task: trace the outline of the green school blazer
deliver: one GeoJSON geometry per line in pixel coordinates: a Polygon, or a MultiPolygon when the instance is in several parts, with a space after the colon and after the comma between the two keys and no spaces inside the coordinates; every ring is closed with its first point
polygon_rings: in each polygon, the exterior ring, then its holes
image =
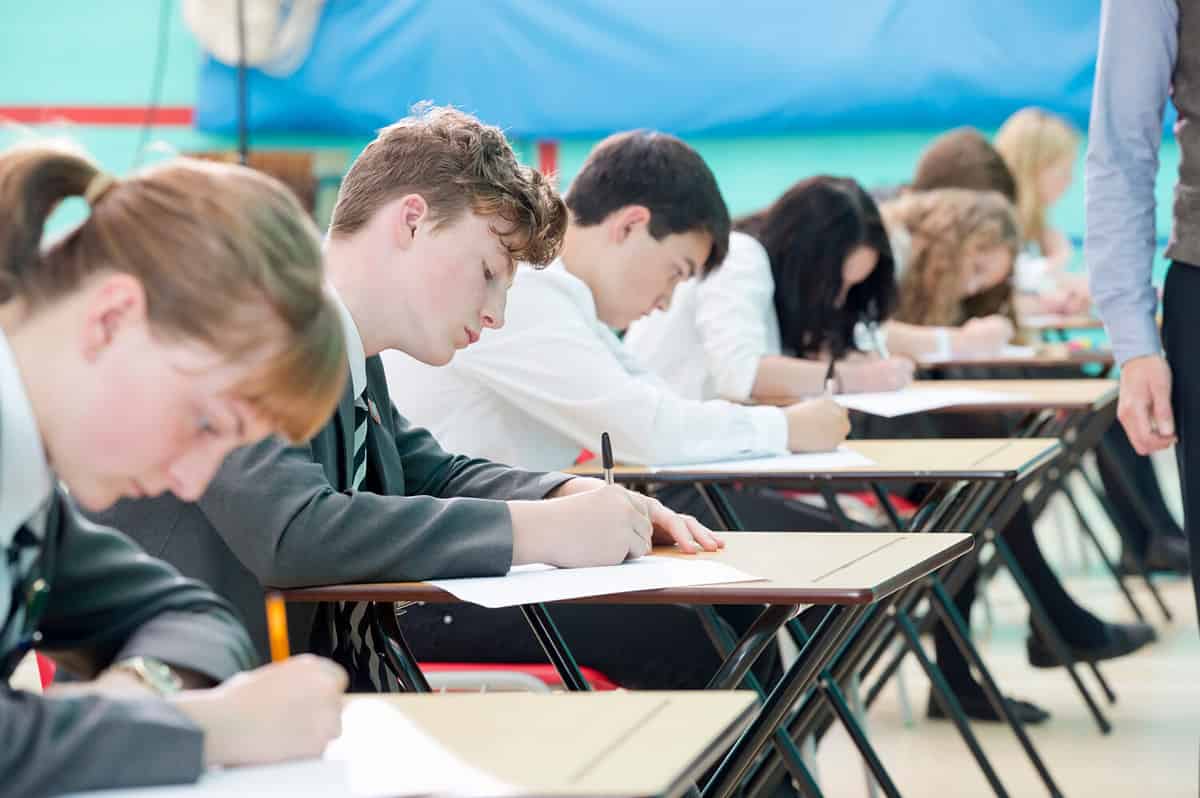
{"type": "MultiPolygon", "coordinates": [[[[150,551],[190,576],[205,581],[240,611],[261,656],[268,657],[262,587],[294,587],[359,582],[403,581],[504,574],[512,564],[512,523],[504,499],[541,499],[571,477],[558,473],[536,473],[445,452],[426,430],[410,425],[392,405],[382,363],[378,355],[367,359],[367,392],[380,414],[368,429],[368,478],[363,490],[350,492],[354,415],[349,384],[333,417],[306,446],[290,446],[273,438],[230,455],[199,502],[191,506],[170,496],[123,502],[97,517],[126,531],[150,551]]],[[[312,636],[317,610],[311,605],[292,604],[288,611],[294,648],[328,654],[312,636]]]]}
{"type": "MultiPolygon", "coordinates": [[[[31,644],[77,676],[90,679],[115,661],[145,655],[208,676],[215,684],[252,665],[256,658],[250,640],[229,606],[204,586],[147,555],[124,535],[84,520],[60,489],[51,500],[44,537],[28,539],[23,553],[37,549],[31,567],[18,570],[11,555],[0,558],[0,567],[9,568],[15,600],[0,622],[0,679],[6,682],[31,644]]],[[[53,700],[5,688],[0,693],[0,795],[33,796],[96,789],[193,782],[203,770],[203,734],[187,717],[159,698],[114,701],[95,697],[53,700]]]]}

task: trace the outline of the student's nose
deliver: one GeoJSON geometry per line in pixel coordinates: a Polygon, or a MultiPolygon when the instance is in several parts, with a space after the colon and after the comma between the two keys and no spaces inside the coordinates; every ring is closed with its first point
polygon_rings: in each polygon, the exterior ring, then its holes
{"type": "Polygon", "coordinates": [[[501,299],[484,308],[481,314],[481,323],[483,327],[491,329],[499,329],[504,326],[505,318],[506,301],[501,299]]]}
{"type": "Polygon", "coordinates": [[[189,502],[197,501],[203,494],[226,456],[233,447],[228,444],[214,441],[193,446],[171,464],[168,470],[169,489],[181,500],[189,502]]]}

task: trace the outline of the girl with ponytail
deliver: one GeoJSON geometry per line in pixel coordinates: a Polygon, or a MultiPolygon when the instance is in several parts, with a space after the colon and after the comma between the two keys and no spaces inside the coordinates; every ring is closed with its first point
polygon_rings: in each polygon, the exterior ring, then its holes
{"type": "Polygon", "coordinates": [[[337,730],[345,674],[329,662],[303,656],[235,676],[254,662],[253,647],[230,607],[204,587],[141,552],[124,535],[83,521],[74,505],[97,511],[125,498],[171,493],[188,500],[198,498],[228,451],[274,433],[301,442],[328,419],[344,387],[346,360],[338,316],[324,294],[318,235],[293,196],[275,180],[239,167],[177,160],[120,180],[103,172],[84,156],[39,144],[0,153],[0,550],[0,679],[6,680],[31,648],[48,655],[80,680],[37,696],[6,690],[0,697],[0,793],[27,796],[194,780],[205,765],[235,765],[317,755],[337,730]],[[87,219],[48,247],[41,244],[46,218],[62,200],[81,196],[91,209],[87,219]]]}

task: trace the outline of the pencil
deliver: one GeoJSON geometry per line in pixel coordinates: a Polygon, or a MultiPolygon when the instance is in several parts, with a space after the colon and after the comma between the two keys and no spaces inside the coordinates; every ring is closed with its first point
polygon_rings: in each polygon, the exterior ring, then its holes
{"type": "Polygon", "coordinates": [[[266,612],[271,659],[274,663],[289,659],[290,653],[285,605],[282,595],[277,592],[269,592],[266,597],[266,612]]]}
{"type": "Polygon", "coordinates": [[[601,445],[602,464],[605,482],[609,485],[614,484],[613,473],[614,464],[610,438],[607,432],[602,432],[601,445]]]}

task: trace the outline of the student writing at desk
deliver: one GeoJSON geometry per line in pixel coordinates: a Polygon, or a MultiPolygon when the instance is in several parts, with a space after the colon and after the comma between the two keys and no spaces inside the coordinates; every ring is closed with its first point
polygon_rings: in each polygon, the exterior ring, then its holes
{"type": "MultiPolygon", "coordinates": [[[[1152,569],[1188,573],[1188,553],[1182,530],[1167,507],[1160,484],[1149,460],[1137,454],[1121,426],[1116,423],[1105,434],[1105,445],[1095,453],[1106,495],[1110,498],[1126,549],[1121,560],[1139,559],[1152,569]],[[1146,519],[1138,512],[1130,493],[1140,496],[1150,517],[1146,519]]],[[[1006,157],[1028,161],[1029,168],[1021,171],[1023,190],[1038,190],[1035,164],[1042,166],[1065,159],[1071,135],[1061,130],[1054,138],[1061,140],[1048,148],[1056,157],[1031,152],[1026,137],[1040,139],[1048,130],[1024,124],[1010,129],[1005,157],[978,131],[972,128],[959,128],[937,136],[923,152],[916,167],[910,190],[919,192],[950,188],[1000,192],[1017,206],[1019,200],[1018,181],[1006,163],[1006,157]]],[[[968,325],[1006,308],[1008,317],[1017,322],[1016,305],[1010,301],[1014,288],[1005,283],[963,302],[968,325]]],[[[1041,206],[1047,205],[1057,189],[1053,173],[1046,194],[1041,206]]],[[[1035,214],[1040,203],[1024,203],[1035,214]]],[[[1036,308],[1039,302],[1026,300],[1022,304],[1036,308]]],[[[1075,377],[1078,371],[1073,369],[1068,373],[1075,377]]]]}
{"type": "MultiPolygon", "coordinates": [[[[846,265],[840,258],[805,257],[819,251],[820,243],[799,244],[803,232],[824,231],[828,242],[841,240],[835,228],[852,222],[838,204],[800,202],[801,195],[840,192],[845,197],[859,196],[844,179],[816,178],[793,187],[766,211],[737,223],[754,234],[736,233],[729,262],[695,292],[693,302],[680,302],[631,331],[630,346],[667,375],[702,373],[703,378],[678,382],[681,390],[697,391],[701,385],[738,386],[734,399],[748,400],[751,380],[729,375],[759,373],[765,364],[781,360],[802,363],[808,371],[819,367],[826,352],[855,350],[854,330],[859,308],[891,308],[896,287],[891,279],[891,258],[878,260],[889,280],[872,279],[871,271],[854,273],[857,283],[846,294],[854,302],[836,303],[843,281],[848,281],[846,265]],[[827,297],[828,306],[811,308],[813,297],[827,297]],[[805,217],[813,211],[831,214],[821,221],[805,217]],[[764,326],[777,334],[762,334],[764,326]]],[[[891,213],[911,232],[910,262],[901,277],[899,299],[900,318],[915,329],[962,323],[969,298],[1006,284],[1019,244],[1012,207],[1000,194],[948,190],[909,194],[892,201],[891,213]]],[[[1146,643],[1154,633],[1145,625],[1120,626],[1103,623],[1070,599],[1042,557],[1027,513],[1019,513],[1003,532],[1067,641],[1081,653],[1099,659],[1125,653],[1146,643]]],[[[969,715],[982,720],[998,719],[948,634],[939,625],[936,635],[938,661],[969,715]]],[[[922,419],[890,420],[883,437],[912,437],[922,419]]],[[[1031,636],[1029,643],[1030,660],[1045,667],[1055,663],[1040,643],[1031,636]]],[[[1046,713],[1026,701],[1014,704],[1026,723],[1046,720],[1046,713]]],[[[956,597],[964,617],[968,617],[976,589],[973,580],[956,597]]],[[[972,436],[1007,437],[1007,431],[970,429],[972,436]]],[[[793,389],[797,395],[814,389],[802,381],[793,389]]]]}
{"type": "Polygon", "coordinates": [[[1047,217],[1049,209],[1062,198],[1072,181],[1074,166],[1079,154],[1079,132],[1063,118],[1044,110],[1030,107],[1019,110],[1007,119],[995,136],[995,148],[1004,159],[1017,183],[1017,209],[1024,242],[1016,267],[1016,281],[1019,294],[1029,297],[1024,304],[1032,312],[1072,315],[1088,313],[1091,304],[1086,275],[1067,273],[1073,254],[1071,243],[1062,232],[1051,225],[1047,217]]]}
{"type": "Polygon", "coordinates": [[[30,797],[82,790],[192,781],[206,765],[239,765],[318,755],[337,732],[345,674],[330,662],[306,656],[233,677],[254,662],[253,649],[233,610],[205,587],[142,552],[124,535],[83,521],[75,505],[96,511],[125,496],[170,492],[186,500],[198,496],[227,452],[274,432],[303,441],[332,409],[344,377],[344,350],[335,310],[324,296],[317,233],[292,195],[279,182],[238,167],[172,161],[123,180],[111,177],[77,154],[42,145],[0,153],[0,547],[0,680],[0,795],[30,797]],[[83,681],[51,686],[44,697],[16,691],[6,685],[16,663],[33,647],[83,681]],[[85,221],[43,252],[38,248],[47,214],[67,197],[83,197],[90,210],[85,221]]]}
{"type": "MultiPolygon", "coordinates": [[[[271,439],[232,455],[195,505],[170,497],[123,502],[104,516],[127,529],[152,552],[211,583],[243,612],[260,652],[267,653],[262,588],[503,575],[513,564],[542,562],[563,566],[612,565],[648,552],[652,540],[680,542],[689,552],[719,545],[705,528],[668,510],[654,500],[596,480],[527,471],[446,452],[428,432],[409,423],[392,405],[378,352],[395,346],[428,363],[445,364],[478,339],[482,330],[503,326],[506,293],[517,259],[543,265],[557,254],[566,220],[564,204],[543,176],[520,164],[500,131],[454,109],[428,108],[383,130],[352,165],[339,193],[325,250],[330,281],[347,341],[350,375],[337,409],[306,447],[271,439]]],[[[350,670],[352,690],[396,690],[363,604],[321,605],[317,614],[289,607],[294,646],[330,656],[350,670]]]]}
{"type": "MultiPolygon", "coordinates": [[[[730,217],[711,171],[697,153],[674,136],[638,130],[616,135],[596,145],[566,195],[570,218],[561,258],[544,271],[521,267],[509,298],[505,328],[490,333],[446,368],[433,368],[406,357],[388,355],[388,380],[403,410],[457,449],[530,467],[568,468],[584,448],[595,451],[603,432],[610,432],[616,458],[627,462],[678,463],[832,448],[843,440],[849,427],[845,411],[828,398],[813,399],[784,409],[684,398],[635,363],[614,332],[657,307],[666,307],[676,284],[705,273],[725,257],[730,217]]],[[[690,612],[555,606],[554,615],[580,661],[607,671],[610,678],[626,684],[665,687],[702,686],[718,662],[690,612]],[[662,622],[645,622],[653,615],[662,616],[662,622]]],[[[514,612],[505,617],[464,608],[427,609],[408,612],[408,622],[425,624],[414,645],[431,636],[442,642],[427,655],[457,659],[504,652],[541,659],[514,612]],[[471,628],[489,636],[495,645],[480,646],[471,628]],[[442,623],[443,614],[456,620],[451,627],[442,623]]],[[[754,528],[793,528],[816,520],[776,517],[777,524],[754,528]]],[[[740,620],[747,623],[758,611],[751,607],[740,620]]]]}

